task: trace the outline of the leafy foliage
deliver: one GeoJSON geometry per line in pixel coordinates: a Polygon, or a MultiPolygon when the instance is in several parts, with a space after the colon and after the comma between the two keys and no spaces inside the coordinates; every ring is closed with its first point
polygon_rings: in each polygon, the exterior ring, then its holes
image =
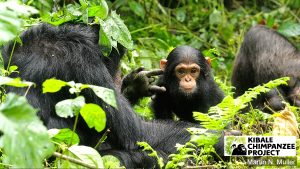
{"type": "Polygon", "coordinates": [[[72,141],[70,144],[72,145],[80,144],[79,143],[80,141],[78,135],[71,130],[67,128],[63,129],[52,129],[48,130],[48,133],[51,139],[54,143],[61,144],[69,144],[69,142],[72,141]]]}
{"type": "MultiPolygon", "coordinates": [[[[234,57],[242,41],[244,32],[252,25],[261,24],[277,30],[294,42],[300,50],[300,44],[299,31],[300,1],[296,0],[251,1],[234,1],[232,6],[225,8],[222,0],[210,1],[186,0],[176,4],[173,9],[162,6],[159,1],[125,0],[108,1],[102,0],[81,0],[77,3],[66,4],[62,6],[59,1],[41,0],[22,0],[13,0],[0,2],[0,46],[13,39],[23,30],[42,21],[57,25],[67,22],[83,23],[93,25],[97,24],[101,25],[99,44],[103,53],[107,57],[113,47],[116,48],[118,43],[132,50],[128,52],[121,65],[122,71],[126,73],[137,67],[143,66],[148,69],[157,68],[161,58],[165,58],[174,47],[185,44],[199,49],[207,56],[211,58],[211,63],[217,82],[227,95],[223,102],[210,110],[209,116],[197,113],[197,117],[206,128],[221,130],[230,124],[230,128],[241,130],[244,134],[253,135],[257,134],[264,135],[270,134],[270,125],[266,122],[274,120],[278,114],[271,116],[256,109],[252,109],[244,114],[239,114],[240,110],[249,104],[249,102],[259,94],[279,85],[284,84],[287,79],[272,82],[267,86],[260,86],[253,89],[241,97],[233,99],[232,87],[228,85],[229,76],[234,57]]],[[[53,152],[53,146],[45,135],[45,129],[36,116],[36,110],[29,106],[24,98],[8,94],[5,102],[0,105],[0,129],[3,133],[0,139],[1,143],[2,162],[17,167],[43,167],[42,160],[53,152]]],[[[56,113],[62,118],[84,116],[90,127],[95,127],[99,132],[105,125],[105,113],[101,108],[94,105],[86,104],[84,99],[79,93],[88,87],[93,90],[97,96],[110,105],[117,108],[115,96],[112,90],[100,87],[72,82],[65,82],[54,79],[50,79],[44,86],[44,92],[57,92],[64,87],[70,87],[70,93],[76,95],[76,99],[64,100],[56,105],[56,113]]],[[[189,165],[209,167],[246,168],[243,162],[233,161],[216,163],[212,158],[212,154],[216,154],[213,145],[217,140],[221,133],[209,133],[204,129],[193,129],[189,129],[192,135],[191,141],[183,145],[177,145],[178,154],[172,154],[165,168],[177,168],[189,165]]],[[[111,168],[120,167],[120,162],[116,158],[109,156],[101,157],[94,149],[77,146],[80,140],[75,132],[76,122],[73,130],[67,129],[53,129],[48,132],[52,141],[56,146],[56,150],[68,156],[94,166],[111,168]]],[[[33,83],[5,77],[0,77],[0,85],[6,85],[18,87],[32,87],[33,83]]],[[[148,104],[151,99],[147,98],[134,108],[149,120],[153,118],[148,104]]],[[[5,71],[2,58],[0,54],[0,76],[17,73],[17,67],[9,64],[5,71]]],[[[54,167],[82,167],[58,156],[55,161],[54,167]]],[[[160,159],[152,148],[144,142],[142,147],[160,161],[160,159]]],[[[288,106],[295,116],[297,122],[293,121],[295,125],[299,120],[298,110],[288,106]]],[[[5,90],[0,86],[0,104],[5,98],[5,90]]],[[[105,133],[99,142],[100,144],[107,138],[105,133]]],[[[23,43],[17,37],[14,43],[23,43]]],[[[160,167],[164,166],[160,162],[160,167]]]]}
{"type": "Polygon", "coordinates": [[[0,105],[0,129],[3,133],[0,139],[1,146],[6,154],[3,159],[4,163],[10,164],[17,168],[22,167],[32,168],[30,167],[40,168],[43,166],[42,161],[53,153],[54,147],[49,138],[46,127],[44,126],[42,122],[36,115],[37,110],[30,105],[28,103],[25,97],[21,97],[14,94],[8,94],[5,102],[0,105]]]}
{"type": "Polygon", "coordinates": [[[81,108],[80,113],[83,118],[86,122],[88,124],[89,128],[95,127],[95,128],[98,132],[102,131],[105,127],[106,123],[106,115],[103,109],[97,105],[95,104],[93,104],[89,103],[91,104],[86,104],[81,108]]]}
{"type": "Polygon", "coordinates": [[[226,96],[223,100],[222,102],[215,106],[210,108],[208,114],[194,112],[194,116],[196,120],[201,121],[201,125],[206,128],[208,129],[215,130],[220,130],[225,129],[228,125],[234,121],[234,117],[239,111],[243,109],[255,98],[261,93],[265,93],[276,87],[280,85],[287,85],[288,77],[283,77],[267,83],[261,86],[258,86],[254,88],[251,88],[242,95],[235,99],[231,96],[226,96]]]}
{"type": "Polygon", "coordinates": [[[16,37],[22,29],[24,22],[22,18],[28,17],[32,14],[36,14],[39,11],[32,7],[21,4],[19,1],[8,1],[6,2],[0,2],[0,32],[1,36],[0,41],[0,45],[9,41],[16,37]]]}
{"type": "Polygon", "coordinates": [[[137,142],[137,146],[138,145],[141,147],[143,147],[143,151],[150,151],[150,153],[148,154],[151,158],[152,157],[156,158],[157,161],[159,166],[158,166],[160,169],[163,168],[164,165],[163,160],[161,157],[159,157],[157,153],[148,143],[144,142],[137,142]]]}

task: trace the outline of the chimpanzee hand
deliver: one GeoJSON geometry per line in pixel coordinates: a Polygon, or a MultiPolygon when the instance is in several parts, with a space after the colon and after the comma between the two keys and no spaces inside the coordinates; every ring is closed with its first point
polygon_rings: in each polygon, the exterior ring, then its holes
{"type": "Polygon", "coordinates": [[[146,71],[145,72],[143,67],[140,67],[133,71],[129,74],[124,77],[122,81],[121,91],[123,95],[127,98],[132,105],[136,104],[140,98],[148,96],[150,96],[156,93],[164,92],[166,91],[165,87],[161,87],[156,85],[152,85],[155,80],[152,76],[157,76],[162,74],[163,72],[162,70],[158,69],[156,70],[146,71]]]}

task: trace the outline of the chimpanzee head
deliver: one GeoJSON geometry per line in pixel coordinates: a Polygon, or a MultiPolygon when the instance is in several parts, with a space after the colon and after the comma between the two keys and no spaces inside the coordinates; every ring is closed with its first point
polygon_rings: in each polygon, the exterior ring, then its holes
{"type": "Polygon", "coordinates": [[[172,50],[166,59],[160,60],[160,66],[163,71],[164,69],[164,79],[166,88],[171,94],[174,93],[186,96],[187,98],[199,93],[198,88],[205,89],[201,85],[206,82],[206,77],[210,75],[210,64],[200,52],[196,49],[192,47],[188,46],[179,46],[172,50]]]}
{"type": "Polygon", "coordinates": [[[236,148],[233,149],[232,155],[246,155],[247,151],[247,150],[243,144],[239,144],[236,148]]]}

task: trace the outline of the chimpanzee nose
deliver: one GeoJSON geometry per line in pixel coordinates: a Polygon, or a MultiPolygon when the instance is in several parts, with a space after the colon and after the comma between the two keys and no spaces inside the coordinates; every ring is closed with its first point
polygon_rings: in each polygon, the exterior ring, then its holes
{"type": "Polygon", "coordinates": [[[190,82],[191,80],[191,78],[190,77],[186,77],[185,80],[186,82],[190,82]]]}

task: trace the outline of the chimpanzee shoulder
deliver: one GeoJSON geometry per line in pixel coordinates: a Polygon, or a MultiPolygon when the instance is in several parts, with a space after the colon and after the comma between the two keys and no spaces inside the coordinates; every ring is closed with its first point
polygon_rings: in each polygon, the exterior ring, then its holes
{"type": "Polygon", "coordinates": [[[275,110],[279,110],[284,108],[282,101],[287,101],[294,105],[300,105],[298,96],[299,92],[300,64],[300,54],[298,49],[283,36],[276,31],[263,26],[254,26],[246,33],[238,54],[235,60],[232,75],[232,84],[236,89],[235,96],[240,96],[249,88],[251,88],[278,78],[287,76],[291,78],[287,86],[281,86],[261,96],[254,104],[260,108],[264,109],[265,105],[263,104],[267,103],[275,110]]]}

